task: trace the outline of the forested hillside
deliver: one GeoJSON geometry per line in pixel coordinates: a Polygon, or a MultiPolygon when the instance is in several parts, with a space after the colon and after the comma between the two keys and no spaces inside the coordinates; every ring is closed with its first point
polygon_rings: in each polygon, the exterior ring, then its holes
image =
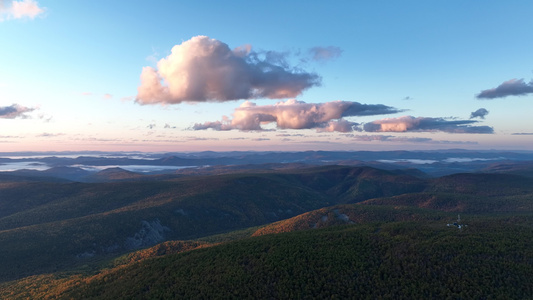
{"type": "Polygon", "coordinates": [[[5,286],[3,297],[57,297],[61,299],[121,299],[246,298],[250,299],[291,298],[392,298],[396,299],[455,298],[495,299],[500,298],[525,299],[533,296],[532,262],[533,256],[533,230],[531,217],[484,219],[470,220],[467,229],[450,228],[439,222],[428,221],[418,222],[411,221],[338,226],[322,229],[301,231],[250,238],[182,253],[150,258],[113,268],[93,276],[48,277],[44,276],[29,279],[5,286]],[[26,289],[31,283],[48,287],[45,289],[26,289]]]}
{"type": "Polygon", "coordinates": [[[533,178],[507,174],[456,174],[434,179],[415,177],[403,171],[387,171],[366,167],[327,166],[204,176],[135,178],[118,182],[86,183],[47,181],[4,181],[0,185],[0,256],[4,259],[0,268],[1,290],[4,298],[55,297],[77,298],[83,294],[114,299],[119,290],[125,295],[145,295],[149,297],[189,297],[195,291],[208,298],[218,291],[235,291],[234,297],[304,297],[308,295],[345,297],[354,293],[373,298],[396,293],[407,298],[452,296],[457,297],[489,287],[494,294],[531,295],[525,277],[533,265],[532,246],[533,178]],[[461,214],[465,226],[457,229],[457,214],[461,214]],[[464,276],[470,267],[478,270],[474,275],[464,276]],[[515,278],[512,283],[503,277],[515,278]],[[303,271],[299,266],[310,266],[303,271]]]}

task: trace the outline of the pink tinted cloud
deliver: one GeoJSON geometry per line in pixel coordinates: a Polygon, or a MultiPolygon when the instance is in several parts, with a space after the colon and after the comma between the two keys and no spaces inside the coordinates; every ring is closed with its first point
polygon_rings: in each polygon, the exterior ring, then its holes
{"type": "Polygon", "coordinates": [[[426,132],[439,131],[451,133],[477,133],[481,134],[486,133],[494,133],[493,128],[488,126],[471,126],[479,121],[471,120],[450,120],[443,118],[417,117],[409,116],[403,116],[398,118],[387,118],[364,124],[363,129],[368,132],[410,132],[414,131],[421,132],[426,132]]]}
{"type": "Polygon", "coordinates": [[[37,2],[33,0],[11,1],[6,1],[9,3],[6,5],[4,0],[0,0],[0,21],[7,19],[17,19],[28,18],[33,19],[38,15],[43,13],[44,9],[40,7],[37,2]]]}
{"type": "Polygon", "coordinates": [[[204,130],[210,128],[216,130],[230,130],[235,129],[247,131],[252,130],[263,130],[262,126],[271,123],[275,123],[277,128],[284,129],[316,129],[320,131],[335,131],[346,132],[353,131],[353,127],[356,123],[346,121],[343,117],[374,115],[395,113],[400,111],[394,108],[380,104],[362,104],[357,102],[341,101],[336,101],[321,103],[308,103],[292,99],[284,102],[279,102],[273,105],[269,105],[259,106],[252,102],[248,101],[244,102],[240,107],[236,108],[233,114],[233,118],[224,117],[222,121],[208,122],[201,124],[195,124],[192,129],[199,130],[204,130]]]}
{"type": "Polygon", "coordinates": [[[333,120],[328,122],[326,126],[321,128],[317,128],[318,133],[319,132],[352,132],[354,129],[356,125],[360,125],[357,123],[351,122],[344,119],[341,119],[337,120],[333,120]]]}
{"type": "Polygon", "coordinates": [[[320,84],[320,79],[318,75],[289,68],[279,56],[265,55],[263,59],[259,54],[252,51],[249,45],[244,46],[231,50],[228,45],[220,41],[204,36],[196,36],[187,41],[173,47],[171,54],[157,63],[157,68],[149,67],[144,67],[140,77],[141,81],[135,101],[140,104],[175,104],[187,101],[223,101],[243,99],[266,98],[276,99],[294,97],[300,94],[306,89],[320,84]]]}

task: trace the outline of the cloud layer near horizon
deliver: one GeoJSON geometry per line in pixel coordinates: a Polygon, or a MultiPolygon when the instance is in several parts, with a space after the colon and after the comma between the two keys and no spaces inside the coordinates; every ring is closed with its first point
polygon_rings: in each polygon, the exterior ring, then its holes
{"type": "Polygon", "coordinates": [[[9,119],[13,119],[18,117],[22,118],[26,118],[28,117],[24,114],[35,110],[34,108],[30,108],[18,105],[19,104],[14,104],[10,106],[8,106],[0,107],[0,118],[9,119]]]}
{"type": "Polygon", "coordinates": [[[228,45],[220,41],[204,36],[196,36],[187,41],[173,47],[171,54],[157,63],[157,69],[150,67],[144,67],[140,76],[141,81],[136,98],[136,102],[142,104],[175,104],[187,101],[222,101],[244,99],[267,98],[276,99],[296,97],[306,89],[320,84],[321,79],[317,74],[305,72],[288,66],[281,53],[267,52],[263,55],[252,51],[249,45],[244,46],[231,50],[228,45]]]}
{"type": "Polygon", "coordinates": [[[398,118],[388,118],[364,124],[363,129],[368,132],[425,132],[440,131],[450,133],[463,133],[486,134],[490,134],[494,133],[493,128],[488,126],[471,126],[479,121],[471,120],[450,120],[443,118],[419,117],[407,116],[403,116],[398,118]]]}
{"type": "Polygon", "coordinates": [[[524,79],[512,79],[504,82],[495,88],[484,90],[479,93],[476,97],[479,99],[490,99],[501,98],[509,96],[522,96],[533,93],[533,79],[528,83],[525,82],[524,79]]]}
{"type": "Polygon", "coordinates": [[[38,15],[44,12],[44,9],[40,7],[36,1],[32,0],[12,1],[8,1],[0,0],[0,22],[5,20],[14,19],[28,18],[33,19],[38,15]]]}
{"type": "Polygon", "coordinates": [[[275,123],[277,128],[286,129],[316,129],[319,131],[328,131],[351,132],[357,124],[343,119],[343,117],[362,116],[378,115],[396,113],[402,111],[395,108],[379,104],[362,104],[357,102],[339,101],[335,101],[323,103],[307,103],[293,99],[283,102],[279,102],[273,105],[258,106],[254,103],[247,101],[243,103],[240,107],[236,108],[233,114],[233,118],[224,117],[222,121],[208,122],[202,124],[196,123],[192,129],[197,130],[204,130],[210,128],[216,130],[230,130],[234,129],[243,130],[263,130],[261,124],[275,123]]]}
{"type": "Polygon", "coordinates": [[[381,142],[390,142],[413,143],[421,143],[444,144],[477,144],[476,142],[466,141],[457,141],[439,140],[435,140],[431,138],[417,137],[398,137],[390,135],[352,135],[352,138],[357,141],[372,142],[376,141],[381,142]]]}

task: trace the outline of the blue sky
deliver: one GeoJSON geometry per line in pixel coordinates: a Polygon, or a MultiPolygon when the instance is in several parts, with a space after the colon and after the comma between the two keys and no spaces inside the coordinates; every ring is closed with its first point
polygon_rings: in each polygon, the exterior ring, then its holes
{"type": "Polygon", "coordinates": [[[99,150],[146,151],[255,150],[376,150],[461,148],[533,150],[533,39],[531,34],[533,1],[338,1],[270,1],[266,3],[250,1],[3,1],[0,6],[0,151],[99,150]],[[212,53],[197,59],[200,47],[215,47],[230,57],[219,71],[210,68],[220,65],[219,57],[212,53]],[[141,76],[147,66],[161,88],[170,90],[158,95],[141,76]],[[192,76],[186,86],[177,79],[192,76]],[[179,54],[172,55],[173,46],[179,54]]]}

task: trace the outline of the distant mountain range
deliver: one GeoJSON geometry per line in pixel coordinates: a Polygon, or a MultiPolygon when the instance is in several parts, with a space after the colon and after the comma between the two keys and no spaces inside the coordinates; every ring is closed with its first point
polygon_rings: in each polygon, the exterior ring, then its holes
{"type": "Polygon", "coordinates": [[[210,152],[153,154],[147,153],[102,153],[98,152],[84,153],[6,153],[0,154],[0,180],[6,176],[16,176],[24,180],[33,180],[37,178],[51,177],[73,181],[87,182],[141,178],[132,174],[118,176],[118,168],[143,175],[189,175],[198,174],[209,175],[247,170],[274,169],[301,166],[339,165],[358,166],[369,166],[382,169],[416,169],[434,177],[463,172],[503,172],[533,176],[533,152],[519,151],[481,151],[447,150],[445,151],[362,151],[352,152],[318,151],[294,152],[210,152]],[[114,169],[115,175],[96,174],[104,169],[114,169]]]}

